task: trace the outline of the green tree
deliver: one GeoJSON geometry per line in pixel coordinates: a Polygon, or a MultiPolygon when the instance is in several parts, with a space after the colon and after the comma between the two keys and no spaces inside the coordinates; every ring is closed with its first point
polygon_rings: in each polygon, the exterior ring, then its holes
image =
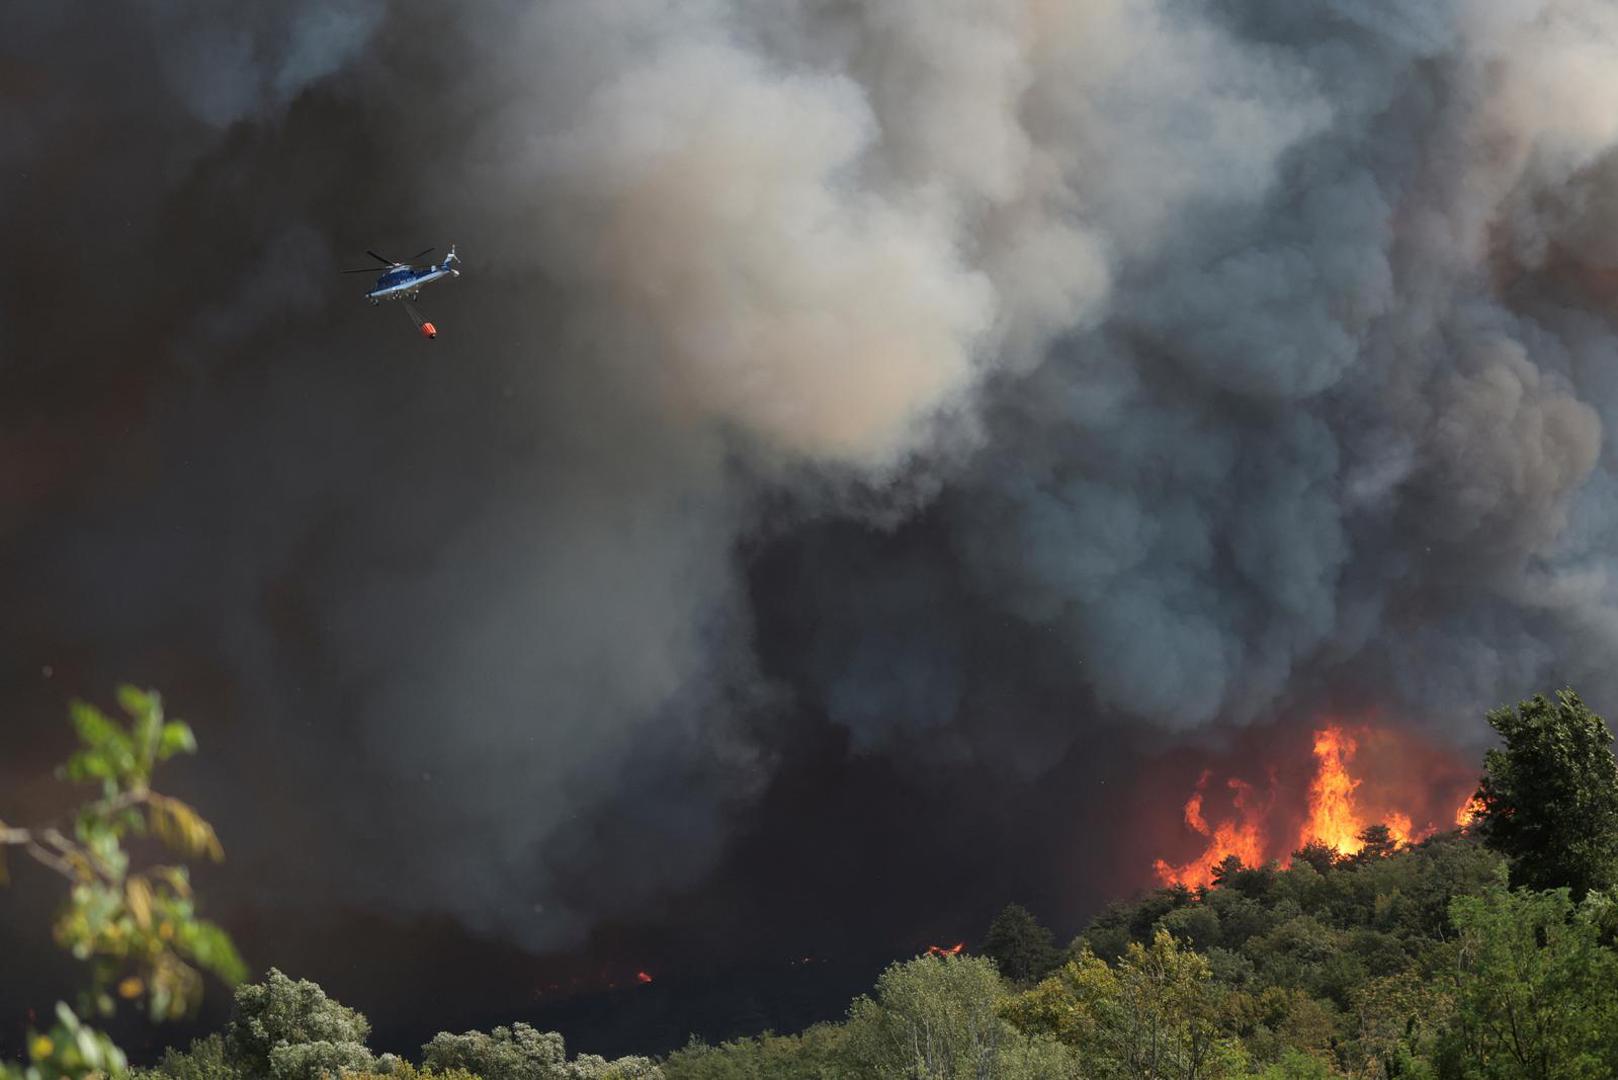
{"type": "MultiPolygon", "coordinates": [[[[55,919],[56,942],[90,965],[91,982],[78,1011],[112,1016],[117,998],[143,1002],[154,1021],[187,1016],[201,999],[205,971],[232,985],[245,976],[245,967],[225,931],[197,915],[187,869],[182,863],[136,866],[124,844],[128,838],[150,837],[174,856],[222,860],[223,849],[212,826],[188,804],[152,789],[155,767],[178,754],[195,752],[196,738],[187,723],[165,718],[159,694],[123,685],[116,696],[128,722],[111,719],[91,704],[74,701],[69,713],[80,745],[58,774],[71,782],[94,785],[100,794],[81,805],[70,821],[23,827],[0,822],[0,884],[6,880],[8,849],[69,881],[69,897],[55,919]]],[[[124,1071],[125,1057],[109,1039],[85,1025],[66,1004],[58,1004],[56,1027],[29,1037],[30,1066],[24,1071],[0,1065],[0,1076],[71,1077],[124,1071]]]]}
{"type": "Polygon", "coordinates": [[[187,1051],[179,1051],[172,1048],[167,1049],[156,1068],[136,1071],[135,1075],[143,1080],[237,1080],[242,1074],[227,1054],[223,1037],[217,1033],[195,1040],[187,1051]]]}
{"type": "Polygon", "coordinates": [[[1103,1012],[1102,1035],[1133,1076],[1149,1079],[1206,1080],[1228,1071],[1230,1046],[1219,1030],[1220,989],[1211,982],[1211,973],[1207,960],[1179,944],[1167,931],[1158,931],[1149,947],[1135,942],[1115,969],[1119,993],[1103,1012]]]}
{"type": "Polygon", "coordinates": [[[1567,886],[1576,900],[1592,889],[1603,889],[1618,881],[1618,767],[1611,749],[1613,733],[1571,690],[1563,690],[1554,704],[1541,694],[1517,706],[1490,711],[1487,719],[1504,741],[1503,748],[1488,751],[1479,792],[1481,810],[1475,826],[1489,844],[1509,859],[1513,884],[1539,890],[1567,886]]]}
{"type": "Polygon", "coordinates": [[[1108,1080],[1208,1080],[1233,1074],[1242,1065],[1239,1047],[1222,1031],[1225,991],[1212,981],[1208,961],[1176,941],[1167,931],[1159,930],[1149,947],[1133,941],[1120,961],[1112,966],[1085,950],[1052,978],[1006,1003],[1002,1010],[1007,1019],[1024,1033],[1050,1036],[1074,1049],[1091,1076],[1108,1080]]]}
{"type": "Polygon", "coordinates": [[[1314,868],[1316,872],[1324,876],[1339,862],[1339,855],[1336,848],[1316,838],[1292,853],[1293,865],[1304,863],[1314,868]]]}
{"type": "Polygon", "coordinates": [[[572,1062],[567,1061],[564,1038],[557,1032],[542,1032],[522,1022],[508,1027],[498,1027],[489,1033],[474,1031],[458,1034],[441,1032],[423,1047],[423,1067],[441,1071],[464,1069],[485,1080],[663,1080],[661,1068],[648,1058],[633,1056],[610,1060],[595,1055],[581,1054],[572,1062]]]}
{"type": "Polygon", "coordinates": [[[1599,944],[1600,927],[1611,901],[1596,896],[1575,908],[1566,889],[1542,893],[1495,890],[1481,897],[1459,897],[1453,904],[1452,918],[1459,933],[1455,988],[1456,1012],[1446,1047],[1451,1074],[1473,1080],[1591,1080],[1618,1075],[1618,955],[1599,944]]]}
{"type": "Polygon", "coordinates": [[[1280,1060],[1257,1074],[1258,1080],[1333,1080],[1342,1075],[1334,1070],[1328,1062],[1294,1049],[1289,1049],[1280,1060]]]}
{"type": "Polygon", "coordinates": [[[1063,952],[1055,946],[1052,934],[1027,909],[1012,903],[1001,911],[992,922],[981,950],[982,954],[994,960],[1003,976],[1018,984],[1038,982],[1063,963],[1063,952]]]}
{"type": "Polygon", "coordinates": [[[1343,1055],[1356,1076],[1401,1077],[1404,1064],[1426,1051],[1437,1031],[1453,1018],[1454,1001],[1441,984],[1421,978],[1415,971],[1371,980],[1355,988],[1347,1018],[1349,1038],[1343,1042],[1343,1055]]]}
{"type": "Polygon", "coordinates": [[[772,1080],[843,1080],[851,1071],[847,1049],[847,1026],[840,1024],[818,1024],[799,1035],[778,1035],[768,1032],[756,1038],[743,1038],[712,1046],[694,1039],[684,1048],[670,1055],[662,1067],[667,1080],[752,1080],[757,1077],[768,1077],[772,1080]]]}
{"type": "Polygon", "coordinates": [[[879,978],[875,998],[861,997],[851,1006],[847,1037],[849,1075],[914,1080],[978,1080],[982,1078],[1043,1080],[1075,1075],[1075,1066],[1064,1049],[1053,1040],[1018,1032],[997,1011],[1007,985],[991,960],[972,956],[923,957],[889,966],[879,978]]]}
{"type": "Polygon", "coordinates": [[[562,1077],[566,1080],[664,1080],[663,1071],[653,1060],[642,1056],[628,1056],[611,1060],[592,1054],[581,1054],[564,1066],[562,1077]]]}
{"type": "Polygon", "coordinates": [[[371,1026],[361,1013],[332,999],[313,981],[291,979],[273,967],[262,982],[240,986],[236,990],[233,1014],[224,1037],[226,1057],[241,1074],[254,1080],[322,1080],[323,1075],[345,1069],[370,1069],[376,1062],[365,1044],[371,1026]]]}
{"type": "Polygon", "coordinates": [[[1379,823],[1368,826],[1356,836],[1362,846],[1351,861],[1361,865],[1391,856],[1399,847],[1388,825],[1379,823]]]}
{"type": "Polygon", "coordinates": [[[482,1080],[478,1076],[465,1070],[457,1069],[441,1072],[428,1069],[418,1069],[411,1064],[388,1055],[381,1055],[375,1071],[349,1072],[343,1074],[340,1080],[482,1080]]]}
{"type": "Polygon", "coordinates": [[[566,1060],[565,1044],[561,1035],[555,1032],[541,1032],[527,1024],[518,1023],[510,1027],[498,1027],[489,1033],[474,1031],[458,1034],[441,1032],[422,1048],[424,1067],[440,1070],[464,1068],[487,1080],[554,1080],[559,1077],[566,1060]]]}

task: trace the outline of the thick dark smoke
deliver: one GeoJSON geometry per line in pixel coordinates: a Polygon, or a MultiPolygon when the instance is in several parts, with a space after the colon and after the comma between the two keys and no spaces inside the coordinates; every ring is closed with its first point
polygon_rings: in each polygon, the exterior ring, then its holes
{"type": "MultiPolygon", "coordinates": [[[[50,760],[64,696],[104,696],[119,676],[165,685],[198,723],[208,762],[185,780],[217,812],[254,905],[438,914],[534,948],[571,948],[607,923],[667,916],[675,931],[778,910],[846,934],[787,866],[857,876],[939,827],[974,828],[957,871],[916,870],[964,913],[1038,882],[1052,907],[1113,890],[1120,853],[1076,842],[1082,808],[1128,790],[1126,770],[1157,743],[1358,704],[1467,743],[1484,708],[1567,680],[1612,706],[1618,468],[1603,432],[1618,408],[1618,13],[1594,0],[1156,0],[848,3],[835,0],[236,4],[153,2],[97,10],[24,4],[0,46],[0,591],[8,729],[4,795],[50,760]],[[466,276],[422,297],[442,337],[420,343],[402,314],[358,303],[360,253],[457,242],[466,276]],[[1072,868],[1007,871],[1014,858],[1072,868]]],[[[839,910],[891,928],[906,918],[864,897],[839,910]]],[[[735,931],[760,949],[802,930],[744,924],[735,931]]]]}

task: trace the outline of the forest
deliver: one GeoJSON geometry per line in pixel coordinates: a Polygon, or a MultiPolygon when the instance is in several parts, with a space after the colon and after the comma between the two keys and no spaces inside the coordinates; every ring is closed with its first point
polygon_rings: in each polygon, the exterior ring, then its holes
{"type": "Polygon", "coordinates": [[[86,969],[86,990],[77,1003],[58,1003],[54,1024],[29,1033],[26,1062],[0,1063],[5,1080],[130,1076],[144,1080],[740,1080],[744,1078],[1072,1078],[1076,1080],[1327,1080],[1586,1080],[1618,1076],[1618,779],[1609,726],[1570,690],[1489,713],[1499,745],[1486,753],[1468,825],[1401,845],[1383,824],[1365,828],[1353,853],[1308,843],[1283,863],[1246,867],[1234,856],[1215,867],[1209,886],[1163,888],[1109,905],[1064,949],[1028,910],[1009,904],[976,943],[893,962],[841,1018],[791,1035],[768,1032],[711,1045],[696,1038],[672,1054],[608,1059],[569,1051],[561,1035],[517,1022],[485,1032],[439,1033],[410,1059],[371,1050],[367,1018],[310,983],[272,968],[253,980],[225,930],[203,918],[185,865],[222,856],[221,840],[198,810],[152,786],[160,763],[198,749],[190,726],[166,717],[158,694],[123,688],[118,720],[83,702],[70,709],[80,746],[60,775],[91,793],[70,822],[0,824],[0,883],[23,867],[61,876],[67,892],[51,933],[86,969]],[[232,988],[229,1025],[141,1068],[95,1025],[127,1008],[158,1022],[192,1015],[210,980],[232,988]]]}

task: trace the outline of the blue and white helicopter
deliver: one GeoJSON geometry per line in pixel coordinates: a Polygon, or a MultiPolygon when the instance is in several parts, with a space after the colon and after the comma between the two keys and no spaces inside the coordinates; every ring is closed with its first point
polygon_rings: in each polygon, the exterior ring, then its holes
{"type": "MultiPolygon", "coordinates": [[[[424,337],[434,339],[437,335],[436,327],[421,314],[411,301],[415,300],[424,286],[449,278],[460,277],[460,271],[454,267],[460,262],[453,244],[444,260],[438,264],[415,266],[413,260],[433,252],[433,248],[425,249],[404,262],[392,260],[372,250],[365,252],[387,267],[377,277],[376,288],[364,295],[374,307],[384,301],[403,300],[405,308],[424,337]]],[[[341,271],[347,273],[377,273],[375,267],[341,271]]]]}

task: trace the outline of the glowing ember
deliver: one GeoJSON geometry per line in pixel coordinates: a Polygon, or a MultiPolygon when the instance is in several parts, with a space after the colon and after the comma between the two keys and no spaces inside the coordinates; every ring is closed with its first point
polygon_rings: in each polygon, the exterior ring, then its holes
{"type": "Polygon", "coordinates": [[[927,955],[942,957],[959,955],[964,950],[965,942],[960,942],[951,947],[946,948],[935,945],[928,946],[927,955]]]}
{"type": "Polygon", "coordinates": [[[639,984],[649,984],[654,980],[646,971],[638,971],[636,974],[636,979],[639,984]]]}

